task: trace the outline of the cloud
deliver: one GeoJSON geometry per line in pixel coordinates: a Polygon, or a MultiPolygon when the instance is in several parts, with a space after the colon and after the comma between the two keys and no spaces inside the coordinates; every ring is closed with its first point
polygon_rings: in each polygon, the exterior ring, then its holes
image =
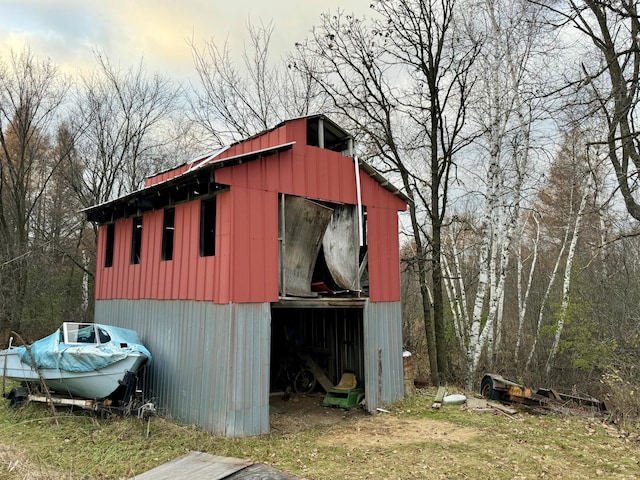
{"type": "Polygon", "coordinates": [[[65,70],[84,69],[95,65],[93,50],[100,50],[107,54],[112,62],[124,66],[135,64],[142,56],[150,69],[166,73],[175,78],[184,79],[193,72],[191,55],[187,40],[191,38],[198,44],[212,38],[221,45],[228,38],[230,47],[239,54],[246,36],[247,21],[257,24],[273,20],[275,27],[271,45],[273,58],[292,48],[295,42],[304,39],[323,11],[340,7],[347,11],[355,10],[366,14],[369,0],[329,0],[319,3],[296,0],[237,0],[232,2],[221,0],[113,0],[108,2],[83,0],[4,0],[0,20],[0,56],[6,60],[9,50],[19,51],[27,45],[38,55],[50,58],[65,70]]]}

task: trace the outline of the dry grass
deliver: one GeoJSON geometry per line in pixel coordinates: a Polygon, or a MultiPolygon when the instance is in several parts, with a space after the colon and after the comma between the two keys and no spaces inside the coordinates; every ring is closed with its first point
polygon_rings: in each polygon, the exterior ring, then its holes
{"type": "Polygon", "coordinates": [[[3,401],[0,405],[0,479],[110,479],[130,478],[191,450],[203,451],[218,455],[244,458],[266,463],[309,479],[340,479],[509,478],[549,478],[578,479],[591,478],[628,479],[640,477],[640,442],[637,435],[622,434],[599,419],[574,416],[532,415],[522,411],[511,419],[501,416],[473,413],[451,405],[436,412],[430,408],[432,397],[420,393],[390,407],[391,414],[346,416],[336,423],[298,430],[242,439],[215,438],[192,426],[182,426],[159,417],[151,418],[150,437],[146,437],[147,422],[134,418],[96,418],[85,412],[71,412],[60,409],[57,424],[42,405],[30,405],[18,410],[9,410],[3,401]]]}

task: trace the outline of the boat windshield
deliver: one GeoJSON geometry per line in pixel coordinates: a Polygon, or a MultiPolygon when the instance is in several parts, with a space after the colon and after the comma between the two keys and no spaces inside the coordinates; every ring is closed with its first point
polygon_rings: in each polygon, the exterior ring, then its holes
{"type": "Polygon", "coordinates": [[[97,344],[106,343],[111,340],[109,335],[106,331],[94,324],[90,324],[69,322],[65,322],[62,329],[63,337],[63,343],[70,344],[97,344]]]}

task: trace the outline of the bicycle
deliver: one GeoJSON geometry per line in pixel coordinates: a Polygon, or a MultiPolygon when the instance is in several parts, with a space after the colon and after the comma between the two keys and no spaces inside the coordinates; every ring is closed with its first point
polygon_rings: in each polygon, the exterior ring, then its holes
{"type": "Polygon", "coordinates": [[[280,363],[278,371],[272,382],[273,386],[280,388],[287,393],[291,393],[292,390],[297,393],[309,393],[313,391],[316,385],[317,381],[313,372],[300,362],[296,362],[292,357],[284,357],[280,359],[280,363]]]}

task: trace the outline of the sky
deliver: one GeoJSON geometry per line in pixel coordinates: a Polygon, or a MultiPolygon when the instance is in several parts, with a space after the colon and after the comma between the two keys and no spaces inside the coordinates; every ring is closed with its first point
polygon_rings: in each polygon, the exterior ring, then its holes
{"type": "Polygon", "coordinates": [[[0,59],[7,63],[10,50],[18,52],[28,45],[38,57],[49,58],[64,71],[73,74],[79,70],[95,66],[93,50],[104,51],[112,63],[123,67],[137,63],[143,58],[148,69],[178,79],[188,78],[194,70],[188,40],[193,38],[200,47],[205,40],[214,39],[219,46],[227,40],[235,53],[241,50],[246,34],[246,25],[249,20],[256,25],[273,21],[275,28],[271,42],[271,53],[275,57],[293,48],[295,42],[303,40],[314,25],[319,23],[320,14],[327,11],[335,12],[338,8],[358,16],[371,16],[369,8],[370,0],[325,0],[321,2],[304,0],[36,0],[2,0],[0,11],[0,59]]]}

